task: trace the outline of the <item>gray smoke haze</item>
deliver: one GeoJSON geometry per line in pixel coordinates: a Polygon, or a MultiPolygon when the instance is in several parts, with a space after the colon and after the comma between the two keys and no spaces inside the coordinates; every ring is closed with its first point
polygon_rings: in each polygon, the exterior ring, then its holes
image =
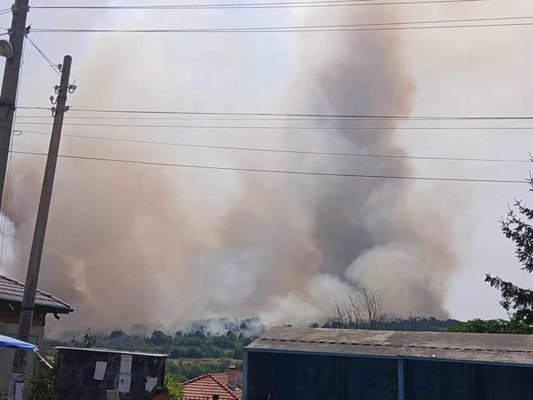
{"type": "MultiPolygon", "coordinates": [[[[315,322],[326,318],[336,300],[363,283],[381,295],[387,312],[446,316],[443,303],[447,280],[456,263],[449,244],[451,225],[426,198],[412,195],[413,183],[406,181],[204,171],[79,160],[60,159],[39,286],[69,301],[77,312],[61,321],[61,326],[109,328],[131,326],[137,323],[168,327],[187,321],[218,316],[238,317],[259,315],[266,324],[315,322]]],[[[276,89],[250,104],[280,104],[286,110],[342,114],[409,114],[415,89],[402,57],[401,34],[340,34],[332,36],[299,36],[295,42],[298,53],[293,69],[284,76],[282,100],[276,89]]],[[[140,100],[137,108],[179,109],[181,90],[187,87],[156,45],[140,59],[127,50],[133,45],[126,39],[105,39],[95,44],[86,59],[109,60],[105,65],[85,63],[77,93],[68,101],[81,107],[104,108],[125,98],[140,100]],[[159,77],[146,78],[146,73],[156,64],[159,77]],[[127,94],[114,91],[113,86],[129,87],[127,94]],[[108,65],[121,64],[124,70],[113,72],[108,65]]],[[[61,152],[136,160],[183,161],[199,164],[389,175],[410,175],[410,168],[407,160],[228,153],[176,154],[176,149],[64,138],[61,152]]],[[[255,122],[250,124],[289,125],[386,126],[388,131],[325,131],[272,133],[266,140],[272,147],[308,150],[402,154],[402,148],[395,142],[395,124],[389,121],[291,121],[255,122]]],[[[45,159],[19,155],[14,158],[14,174],[8,216],[14,227],[10,273],[24,276],[45,159]]],[[[135,130],[106,129],[105,136],[140,137],[135,130]]],[[[253,132],[234,133],[231,143],[245,144],[253,132]]],[[[245,68],[246,57],[228,60],[227,68],[245,68]]],[[[43,150],[47,138],[34,139],[26,145],[43,150]]],[[[96,134],[94,130],[81,127],[72,133],[96,134]]],[[[207,99],[205,108],[214,108],[207,99]]]]}

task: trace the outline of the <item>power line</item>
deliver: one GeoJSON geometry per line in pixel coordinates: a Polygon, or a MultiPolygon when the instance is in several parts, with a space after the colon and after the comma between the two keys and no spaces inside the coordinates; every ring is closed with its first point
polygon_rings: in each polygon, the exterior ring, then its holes
{"type": "MultiPolygon", "coordinates": [[[[195,111],[177,111],[155,110],[139,110],[117,109],[98,109],[69,107],[69,110],[82,113],[87,112],[93,113],[114,114],[179,115],[214,116],[239,116],[272,117],[309,118],[315,119],[332,120],[338,119],[345,120],[351,119],[366,120],[420,120],[443,121],[456,120],[481,121],[485,120],[489,121],[502,120],[533,120],[533,115],[524,115],[520,116],[512,115],[445,115],[440,116],[432,115],[417,116],[405,115],[395,115],[391,114],[387,115],[369,114],[336,114],[314,113],[297,113],[253,112],[217,112],[195,111]]],[[[43,110],[50,111],[50,107],[40,106],[19,106],[18,109],[33,110],[43,110]]]]}
{"type": "MultiPolygon", "coordinates": [[[[81,116],[71,115],[65,117],[65,120],[88,120],[105,121],[109,120],[126,121],[189,121],[193,122],[218,121],[245,121],[249,122],[258,121],[286,121],[291,122],[314,121],[320,122],[325,118],[315,117],[239,117],[225,117],[221,116],[217,117],[195,116],[178,116],[125,116],[91,115],[81,116]]],[[[423,129],[427,128],[444,129],[533,129],[533,126],[513,126],[491,127],[460,127],[454,126],[450,127],[430,126],[428,127],[409,127],[406,129],[413,129],[418,128],[423,129]]],[[[50,120],[54,117],[50,115],[21,115],[17,118],[31,119],[23,123],[29,124],[32,119],[43,120],[43,119],[50,120]]],[[[334,118],[326,119],[326,121],[337,122],[334,118]]],[[[382,129],[392,129],[389,127],[382,127],[382,129]]],[[[48,107],[46,110],[51,111],[48,107]]],[[[76,113],[76,110],[71,111],[76,113]]],[[[331,128],[337,128],[336,126],[331,128]]]]}
{"type": "MultiPolygon", "coordinates": [[[[79,116],[72,115],[65,117],[65,120],[94,120],[99,121],[114,120],[123,121],[121,120],[132,121],[191,121],[246,121],[250,122],[255,121],[281,121],[298,122],[311,120],[312,121],[322,121],[319,119],[314,119],[311,117],[302,117],[298,118],[284,117],[277,118],[273,117],[243,117],[239,118],[227,117],[209,117],[211,118],[202,117],[201,120],[197,117],[191,116],[160,116],[156,117],[144,116],[123,116],[93,115],[79,116]]],[[[345,127],[343,128],[358,129],[381,129],[385,130],[396,129],[411,129],[415,130],[420,129],[453,130],[482,130],[486,129],[491,130],[532,130],[533,126],[510,126],[488,127],[480,126],[476,127],[468,126],[439,126],[405,127],[398,128],[384,127],[366,127],[362,126],[354,127],[345,127]]],[[[34,119],[41,120],[43,119],[52,120],[52,115],[19,115],[19,119],[34,119]]],[[[331,127],[324,127],[324,129],[338,129],[339,127],[333,126],[331,127]]],[[[20,122],[23,124],[30,124],[32,121],[20,122]]],[[[329,121],[335,122],[335,119],[326,119],[329,121]]],[[[51,111],[48,107],[46,111],[51,111]]],[[[286,127],[280,127],[281,130],[286,127]]]]}
{"type": "MultiPolygon", "coordinates": [[[[472,131],[480,131],[482,134],[484,130],[497,131],[514,130],[519,130],[526,131],[533,130],[533,127],[437,127],[392,127],[336,126],[293,126],[243,125],[195,125],[143,124],[134,124],[84,123],[76,123],[66,122],[65,126],[89,127],[132,128],[159,128],[202,129],[228,129],[239,130],[243,129],[268,130],[285,130],[308,131],[360,131],[364,132],[377,131],[389,131],[393,130],[398,131],[459,131],[463,130],[472,131]]],[[[48,126],[51,124],[44,122],[19,122],[18,125],[48,126]]]]}
{"type": "Polygon", "coordinates": [[[467,19],[400,22],[365,24],[319,25],[293,26],[269,27],[247,27],[225,28],[202,28],[180,29],[105,29],[83,28],[32,28],[33,33],[141,33],[145,34],[150,33],[274,33],[278,32],[282,33],[295,32],[331,32],[354,31],[385,31],[439,29],[470,28],[507,27],[528,26],[532,26],[533,22],[495,23],[471,24],[464,24],[468,22],[499,21],[532,19],[533,17],[529,16],[527,17],[487,18],[467,19]],[[423,24],[443,24],[452,22],[459,25],[428,25],[416,26],[423,24]]]}
{"type": "Polygon", "coordinates": [[[415,26],[397,27],[359,28],[337,27],[326,28],[319,26],[304,28],[295,26],[264,28],[218,28],[184,29],[90,29],[56,28],[34,28],[33,33],[140,33],[144,34],[157,33],[181,33],[185,34],[190,33],[275,33],[308,32],[334,32],[367,31],[386,31],[409,30],[451,29],[507,27],[533,26],[533,22],[526,22],[522,23],[490,24],[456,25],[415,26]]]}
{"type": "MultiPolygon", "coordinates": [[[[451,157],[420,156],[402,155],[378,154],[335,152],[304,151],[302,150],[280,149],[217,145],[195,144],[179,142],[157,141],[123,138],[114,138],[99,136],[92,136],[72,134],[63,134],[62,136],[84,139],[145,144],[197,148],[224,150],[246,151],[306,155],[334,156],[360,158],[378,158],[401,159],[426,160],[453,161],[490,162],[521,163],[528,163],[532,160],[507,159],[485,158],[451,157]]],[[[25,133],[45,135],[49,136],[49,132],[23,131],[25,133]]]]}
{"type": "MultiPolygon", "coordinates": [[[[62,154],[58,157],[69,159],[86,160],[141,165],[197,169],[242,172],[274,174],[295,175],[333,177],[360,178],[371,179],[398,180],[424,181],[457,182],[495,183],[502,184],[530,184],[527,180],[484,179],[470,178],[434,177],[421,177],[369,174],[359,174],[311,171],[302,171],[275,169],[246,168],[203,165],[162,162],[154,162],[135,160],[129,160],[110,158],[73,155],[62,154]]],[[[16,154],[35,155],[44,156],[47,154],[43,153],[20,151],[12,151],[16,154]]]]}
{"type": "Polygon", "coordinates": [[[197,4],[165,5],[124,5],[120,6],[88,5],[35,6],[31,9],[53,9],[90,10],[175,10],[194,9],[198,10],[205,9],[243,9],[266,8],[297,8],[320,7],[336,7],[359,6],[410,5],[433,4],[456,3],[475,3],[488,0],[430,0],[408,1],[393,1],[381,2],[366,0],[344,0],[334,1],[323,0],[323,1],[291,2],[266,2],[244,3],[197,4]]]}
{"type": "MultiPolygon", "coordinates": [[[[198,121],[198,119],[193,116],[189,117],[185,116],[150,117],[144,116],[139,117],[137,116],[97,116],[99,115],[79,116],[71,115],[64,118],[70,120],[76,119],[81,120],[153,120],[157,121],[176,120],[181,120],[198,121]]],[[[255,118],[251,117],[247,118],[239,118],[217,117],[210,118],[202,117],[200,121],[272,121],[276,120],[293,121],[302,121],[307,120],[302,118],[294,119],[286,118],[282,119],[278,118],[277,119],[269,118],[255,118]]],[[[52,119],[52,115],[22,115],[18,118],[33,119],[52,119]]],[[[49,107],[46,111],[50,111],[49,107]]],[[[71,111],[76,112],[76,109],[71,111]]]]}
{"type": "Polygon", "coordinates": [[[17,106],[17,109],[34,110],[42,110],[51,111],[51,107],[47,106],[17,106]]]}
{"type": "Polygon", "coordinates": [[[54,64],[54,63],[35,43],[27,34],[26,38],[48,65],[52,68],[54,72],[60,76],[61,76],[61,73],[57,64],[54,64]]]}

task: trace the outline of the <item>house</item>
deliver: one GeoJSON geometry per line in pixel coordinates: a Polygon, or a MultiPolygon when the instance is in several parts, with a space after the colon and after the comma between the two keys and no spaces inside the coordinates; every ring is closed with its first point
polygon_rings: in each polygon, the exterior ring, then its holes
{"type": "Polygon", "coordinates": [[[181,400],[241,400],[242,396],[242,372],[232,365],[226,373],[214,373],[201,376],[185,382],[182,388],[183,392],[181,400]]]}
{"type": "MultiPolygon", "coordinates": [[[[16,337],[18,328],[19,314],[24,292],[24,285],[16,280],[0,275],[0,334],[16,337]]],[[[38,290],[36,295],[34,317],[30,341],[38,346],[42,345],[44,334],[46,315],[51,313],[58,319],[60,314],[67,314],[73,311],[68,304],[54,296],[45,292],[38,290]]],[[[14,352],[13,350],[2,350],[0,353],[0,398],[8,393],[14,352]]],[[[33,373],[35,368],[33,354],[28,355],[26,373],[33,373]]]]}
{"type": "Polygon", "coordinates": [[[247,347],[244,362],[244,400],[274,399],[279,400],[349,400],[353,399],[366,400],[518,400],[533,399],[533,335],[469,334],[455,333],[373,331],[297,328],[281,328],[270,331],[247,347]]]}

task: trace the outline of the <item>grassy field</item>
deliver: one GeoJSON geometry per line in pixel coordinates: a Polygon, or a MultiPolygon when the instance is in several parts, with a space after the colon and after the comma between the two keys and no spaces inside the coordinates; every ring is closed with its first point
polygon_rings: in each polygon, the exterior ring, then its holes
{"type": "Polygon", "coordinates": [[[237,364],[238,365],[243,362],[240,360],[224,358],[181,358],[179,359],[167,359],[167,365],[180,365],[203,364],[209,364],[218,363],[222,361],[228,361],[228,366],[237,364]]]}
{"type": "Polygon", "coordinates": [[[210,373],[226,372],[230,365],[238,365],[242,364],[242,361],[228,358],[181,358],[179,359],[167,359],[167,372],[177,377],[182,382],[203,375],[210,373]]]}

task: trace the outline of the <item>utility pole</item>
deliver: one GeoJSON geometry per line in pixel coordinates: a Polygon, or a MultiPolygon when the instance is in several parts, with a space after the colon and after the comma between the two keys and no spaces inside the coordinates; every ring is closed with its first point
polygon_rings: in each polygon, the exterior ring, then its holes
{"type": "MultiPolygon", "coordinates": [[[[23,299],[21,307],[18,331],[18,339],[25,341],[29,341],[33,318],[34,307],[42,255],[55,175],[64,115],[68,108],[66,104],[68,92],[74,92],[75,86],[69,84],[69,79],[72,59],[67,54],[64,58],[60,86],[55,88],[58,94],[53,127],[43,181],[41,194],[28,266],[23,299]]],[[[13,373],[21,374],[22,380],[26,365],[26,352],[17,350],[13,364],[13,373]]]]}
{"type": "Polygon", "coordinates": [[[13,51],[13,55],[6,59],[2,88],[0,96],[0,206],[2,206],[3,193],[12,132],[18,87],[24,38],[26,31],[26,20],[29,9],[29,0],[16,0],[12,8],[13,12],[13,16],[11,28],[9,32],[10,38],[10,43],[13,51]]]}

